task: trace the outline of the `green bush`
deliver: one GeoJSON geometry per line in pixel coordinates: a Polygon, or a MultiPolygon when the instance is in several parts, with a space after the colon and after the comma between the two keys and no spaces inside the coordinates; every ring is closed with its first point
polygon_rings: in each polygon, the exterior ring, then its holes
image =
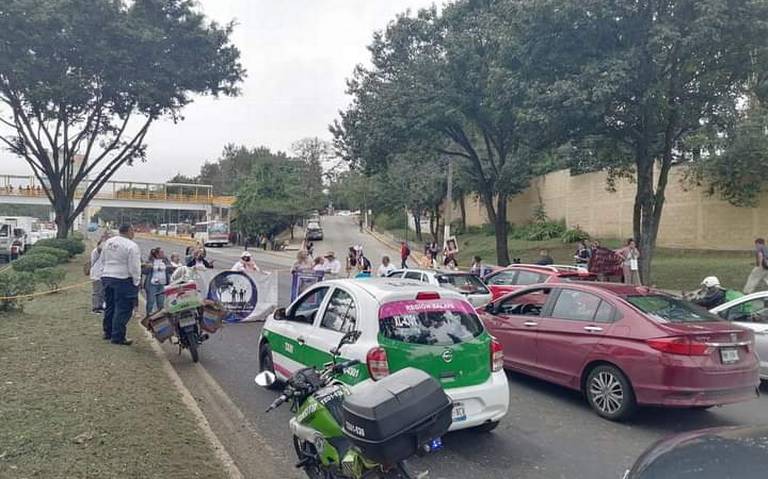
{"type": "Polygon", "coordinates": [[[40,246],[36,245],[26,254],[29,255],[48,254],[56,257],[59,263],[65,263],[69,260],[70,254],[67,250],[52,247],[48,246],[40,246]]]}
{"type": "Polygon", "coordinates": [[[64,280],[66,273],[63,269],[57,268],[42,268],[33,272],[36,281],[45,285],[48,290],[54,290],[58,288],[64,280]]]}
{"type": "Polygon", "coordinates": [[[45,239],[38,241],[35,245],[35,247],[42,246],[66,250],[71,257],[82,253],[85,251],[85,244],[82,240],[75,238],[70,238],[62,239],[57,238],[53,239],[45,239]]]}
{"type": "MultiPolygon", "coordinates": [[[[7,270],[0,273],[0,298],[6,298],[31,294],[35,292],[35,277],[30,273],[7,270]]],[[[25,299],[0,299],[0,311],[7,311],[15,309],[22,309],[22,304],[25,299]]]]}
{"type": "Polygon", "coordinates": [[[569,229],[562,234],[561,238],[564,243],[574,243],[589,240],[591,236],[587,233],[578,227],[577,228],[569,229]]]}
{"type": "Polygon", "coordinates": [[[566,231],[566,227],[564,221],[555,221],[547,220],[545,221],[539,221],[528,224],[521,227],[517,227],[512,230],[511,237],[513,239],[533,241],[543,241],[561,237],[566,231]]]}
{"type": "Polygon", "coordinates": [[[49,254],[41,253],[40,254],[30,255],[26,255],[12,262],[13,269],[18,272],[33,272],[39,269],[53,267],[57,265],[58,263],[57,257],[49,254]]]}

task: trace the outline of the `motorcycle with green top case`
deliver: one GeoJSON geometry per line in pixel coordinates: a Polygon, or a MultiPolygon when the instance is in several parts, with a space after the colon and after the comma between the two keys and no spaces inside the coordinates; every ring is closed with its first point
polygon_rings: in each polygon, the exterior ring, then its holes
{"type": "MultiPolygon", "coordinates": [[[[294,415],[289,422],[293,437],[294,446],[298,459],[296,466],[303,469],[308,477],[315,479],[366,479],[371,478],[404,479],[423,478],[426,474],[411,475],[403,459],[390,463],[384,463],[370,458],[354,440],[355,433],[365,436],[364,428],[345,420],[344,401],[351,395],[350,388],[336,379],[358,364],[359,360],[343,360],[338,356],[341,345],[354,343],[359,336],[359,332],[353,331],[345,335],[338,346],[332,350],[332,361],[319,370],[314,368],[305,368],[297,371],[289,378],[282,393],[268,408],[267,413],[289,401],[294,415]]],[[[428,453],[442,448],[441,436],[448,430],[450,422],[435,425],[433,420],[428,433],[409,436],[413,453],[428,453]]],[[[264,371],[255,377],[256,384],[262,387],[270,387],[277,381],[276,376],[270,371],[264,371]]],[[[402,448],[383,445],[403,452],[402,448]]],[[[422,425],[421,432],[426,430],[422,425]]]]}

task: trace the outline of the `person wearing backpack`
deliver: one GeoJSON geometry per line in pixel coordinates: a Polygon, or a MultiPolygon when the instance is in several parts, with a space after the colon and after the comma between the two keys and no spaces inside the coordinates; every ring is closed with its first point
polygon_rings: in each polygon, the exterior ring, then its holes
{"type": "Polygon", "coordinates": [[[406,241],[402,241],[400,250],[401,264],[401,268],[406,269],[408,268],[407,261],[411,253],[411,251],[406,241]]]}
{"type": "Polygon", "coordinates": [[[754,253],[755,255],[755,265],[747,279],[746,285],[743,290],[744,294],[752,294],[763,281],[768,286],[768,250],[764,238],[757,238],[754,243],[755,247],[754,253]]]}

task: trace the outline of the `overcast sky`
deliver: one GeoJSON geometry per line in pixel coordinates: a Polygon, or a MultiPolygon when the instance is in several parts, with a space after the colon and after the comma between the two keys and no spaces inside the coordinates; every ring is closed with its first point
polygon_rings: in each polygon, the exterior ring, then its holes
{"type": "MultiPolygon", "coordinates": [[[[328,126],[350,100],[345,94],[345,81],[358,63],[368,63],[369,57],[366,47],[371,41],[373,32],[384,28],[397,13],[442,4],[442,0],[199,0],[202,10],[211,18],[220,22],[237,21],[233,39],[242,54],[241,60],[248,73],[240,97],[219,99],[199,98],[182,112],[186,119],[178,124],[167,122],[154,124],[148,136],[148,162],[135,167],[126,167],[114,177],[120,180],[156,181],[168,179],[178,172],[195,175],[204,161],[217,158],[224,145],[231,142],[250,146],[265,145],[276,150],[288,151],[292,142],[303,137],[314,136],[329,139],[328,126]]],[[[3,151],[0,155],[3,173],[26,174],[30,171],[24,162],[3,151]]]]}

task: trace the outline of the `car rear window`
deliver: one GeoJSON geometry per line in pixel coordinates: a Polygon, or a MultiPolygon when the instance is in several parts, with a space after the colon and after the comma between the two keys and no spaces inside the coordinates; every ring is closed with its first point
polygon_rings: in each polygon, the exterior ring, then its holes
{"type": "Polygon", "coordinates": [[[379,321],[381,335],[388,339],[411,344],[443,346],[452,345],[472,340],[482,334],[484,330],[482,324],[471,306],[464,301],[452,300],[400,301],[386,304],[381,307],[379,321]]]}
{"type": "Polygon", "coordinates": [[[450,288],[465,294],[488,294],[489,291],[485,285],[476,276],[468,274],[452,274],[450,275],[437,275],[438,282],[441,286],[450,288]]]}
{"type": "Polygon", "coordinates": [[[626,300],[631,304],[639,309],[650,317],[660,322],[679,323],[700,322],[717,321],[721,319],[709,312],[705,309],[691,303],[671,296],[661,295],[637,295],[635,296],[627,296],[626,300]]]}

